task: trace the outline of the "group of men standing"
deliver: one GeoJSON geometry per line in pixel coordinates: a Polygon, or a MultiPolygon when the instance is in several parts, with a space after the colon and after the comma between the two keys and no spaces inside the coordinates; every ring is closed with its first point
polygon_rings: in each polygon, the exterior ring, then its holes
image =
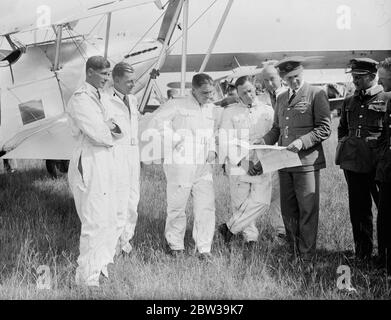
{"type": "Polygon", "coordinates": [[[134,85],[133,69],[129,64],[121,63],[114,66],[112,73],[114,88],[104,94],[102,90],[109,78],[110,72],[110,63],[101,56],[93,56],[86,62],[86,81],[81,88],[74,93],[69,102],[67,108],[72,131],[78,142],[69,165],[68,177],[70,188],[73,194],[76,208],[81,222],[80,249],[75,280],[76,284],[84,284],[90,286],[99,286],[99,281],[108,276],[107,265],[112,262],[117,250],[125,254],[130,252],[131,248],[130,240],[133,236],[137,219],[137,207],[139,199],[139,183],[140,165],[138,145],[138,112],[136,99],[130,92],[134,85]]]}
{"type": "MultiPolygon", "coordinates": [[[[215,230],[215,202],[212,165],[218,161],[227,164],[231,197],[232,216],[217,228],[225,243],[230,246],[234,234],[242,233],[247,247],[253,249],[258,237],[257,220],[261,214],[270,214],[276,231],[276,239],[286,239],[291,257],[310,266],[314,263],[318,227],[320,170],[326,166],[322,144],[331,134],[330,108],[326,92],[305,82],[303,78],[303,57],[285,58],[275,65],[266,65],[262,72],[264,85],[270,96],[271,105],[266,105],[257,99],[252,79],[246,76],[237,79],[235,86],[238,96],[236,101],[224,109],[214,104],[214,81],[205,73],[196,74],[192,80],[192,91],[188,96],[170,99],[152,114],[147,127],[156,129],[170,149],[170,156],[165,155],[163,166],[167,182],[167,216],[165,230],[166,247],[169,253],[175,256],[183,255],[186,226],[185,210],[189,197],[193,197],[194,224],[193,237],[198,258],[210,261],[212,243],[215,230]],[[252,144],[277,144],[299,155],[302,165],[283,169],[273,173],[264,172],[256,152],[245,147],[252,144]],[[283,88],[281,78],[287,83],[287,89],[283,88]]],[[[134,80],[132,67],[124,62],[115,65],[112,72],[114,88],[108,93],[101,92],[108,79],[110,64],[102,57],[95,56],[88,59],[86,66],[86,83],[74,93],[68,105],[68,112],[74,134],[79,142],[69,166],[69,183],[74,196],[76,208],[82,224],[76,283],[98,286],[100,275],[108,276],[107,266],[118,252],[129,253],[138,215],[140,163],[138,141],[138,114],[136,98],[130,94],[134,80]]],[[[386,111],[381,89],[373,85],[374,76],[369,76],[368,85],[361,85],[355,80],[356,92],[366,91],[370,98],[362,97],[357,94],[345,100],[339,130],[339,140],[345,143],[343,151],[349,148],[344,136],[355,137],[351,148],[368,150],[381,158],[375,165],[372,155],[365,154],[370,164],[366,164],[357,171],[350,161],[360,161],[361,157],[358,153],[350,160],[341,156],[339,160],[348,182],[350,211],[357,254],[368,254],[371,249],[371,230],[368,221],[368,197],[375,196],[374,169],[380,181],[379,217],[384,223],[378,221],[379,252],[388,252],[389,236],[385,229],[389,224],[390,157],[390,138],[391,118],[389,105],[387,123],[382,120],[386,111]],[[375,147],[377,151],[371,150],[373,141],[367,133],[387,142],[375,147]],[[359,197],[362,205],[354,204],[353,197],[359,197]]],[[[386,59],[379,71],[379,81],[386,90],[391,90],[391,63],[386,59]]],[[[351,61],[354,76],[363,62],[358,59],[351,61]]],[[[376,75],[376,68],[369,71],[376,75]]]]}
{"type": "Polygon", "coordinates": [[[389,230],[391,209],[390,200],[391,167],[390,148],[391,114],[390,95],[385,92],[391,91],[391,58],[386,59],[380,63],[368,58],[352,59],[350,66],[354,84],[356,89],[353,95],[345,99],[342,108],[341,117],[338,129],[338,146],[336,156],[336,162],[343,169],[348,186],[350,219],[351,220],[355,245],[355,258],[362,261],[371,261],[373,246],[373,232],[372,199],[378,208],[377,225],[378,255],[376,264],[381,267],[386,267],[390,273],[391,243],[391,238],[389,230]],[[376,83],[376,76],[378,72],[378,83],[376,83]]]}
{"type": "MultiPolygon", "coordinates": [[[[271,145],[278,144],[299,155],[302,165],[297,167],[286,168],[279,171],[279,176],[281,212],[286,232],[286,239],[289,245],[289,251],[293,260],[301,260],[311,267],[314,259],[316,243],[319,209],[319,170],[325,167],[325,159],[321,143],[328,138],[331,132],[330,121],[330,109],[327,97],[324,91],[305,82],[303,78],[303,67],[302,63],[305,59],[301,57],[283,59],[274,66],[266,66],[263,71],[264,84],[270,95],[270,99],[274,109],[255,101],[254,88],[249,79],[238,79],[236,83],[240,100],[237,106],[231,106],[223,114],[222,128],[228,128],[230,124],[239,127],[249,123],[250,136],[249,140],[250,144],[266,144],[271,145]],[[254,102],[240,95],[241,90],[254,97],[254,102]],[[245,116],[243,122],[236,120],[242,111],[245,116]],[[281,76],[287,84],[287,89],[281,88],[281,76]],[[268,117],[273,120],[267,121],[268,117]]],[[[262,170],[261,159],[257,159],[253,153],[247,163],[243,165],[246,159],[241,160],[243,155],[236,159],[232,156],[228,155],[234,168],[238,167],[247,167],[247,174],[236,177],[231,184],[231,196],[233,200],[241,196],[241,185],[246,181],[249,192],[245,201],[239,201],[232,205],[234,214],[230,221],[219,228],[227,242],[238,231],[236,227],[241,220],[249,228],[254,227],[246,221],[246,216],[254,224],[256,215],[251,215],[252,210],[258,214],[262,212],[259,203],[254,209],[250,208],[263,200],[266,208],[270,205],[270,188],[265,185],[270,182],[270,176],[262,170]],[[237,178],[241,183],[234,182],[237,178]]]]}

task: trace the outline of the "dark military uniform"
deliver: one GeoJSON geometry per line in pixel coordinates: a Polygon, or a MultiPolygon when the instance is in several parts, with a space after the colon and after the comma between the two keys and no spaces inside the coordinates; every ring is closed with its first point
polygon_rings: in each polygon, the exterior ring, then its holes
{"type": "Polygon", "coordinates": [[[379,201],[377,223],[377,228],[378,248],[379,256],[384,262],[387,261],[389,270],[391,270],[390,266],[391,262],[391,234],[390,230],[391,224],[391,101],[388,100],[387,108],[384,120],[384,129],[382,135],[383,150],[379,161],[376,173],[376,179],[379,183],[379,201]]]}
{"type": "MultiPolygon", "coordinates": [[[[326,166],[325,158],[321,142],[328,138],[331,133],[329,103],[325,92],[319,88],[304,83],[293,99],[289,102],[289,91],[281,93],[277,98],[273,128],[263,138],[266,144],[273,145],[278,141],[279,146],[287,146],[295,140],[301,138],[304,147],[298,153],[303,166],[284,169],[279,171],[280,183],[281,211],[291,249],[294,253],[298,254],[305,260],[311,260],[315,254],[319,211],[319,170],[326,166]]],[[[299,68],[298,61],[292,60],[293,69],[299,68]]],[[[279,62],[279,71],[284,70],[284,65],[279,62]]],[[[291,69],[288,62],[288,69],[291,69]]]]}
{"type": "MultiPolygon", "coordinates": [[[[358,258],[370,258],[372,253],[373,242],[372,201],[371,194],[376,204],[378,197],[375,182],[375,173],[382,145],[380,137],[383,129],[383,122],[386,106],[386,98],[381,86],[376,85],[363,92],[356,90],[353,95],[345,99],[342,107],[340,123],[338,129],[338,145],[336,155],[336,163],[344,170],[344,174],[348,185],[349,207],[355,245],[355,251],[358,258]]],[[[376,73],[376,62],[368,59],[352,59],[352,73],[358,70],[376,73]]]]}

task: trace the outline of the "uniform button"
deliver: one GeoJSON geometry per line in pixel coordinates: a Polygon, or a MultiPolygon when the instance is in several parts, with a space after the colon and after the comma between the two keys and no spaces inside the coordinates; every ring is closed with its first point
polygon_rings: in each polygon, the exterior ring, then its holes
{"type": "Polygon", "coordinates": [[[362,118],[363,116],[364,115],[359,115],[359,118],[362,118]]]}
{"type": "Polygon", "coordinates": [[[357,127],[361,129],[362,126],[360,125],[357,127]]]}
{"type": "MultiPolygon", "coordinates": [[[[287,109],[289,112],[291,108],[287,108],[287,109]]],[[[391,114],[390,115],[391,117],[391,114]]]]}
{"type": "Polygon", "coordinates": [[[361,108],[364,108],[364,105],[361,105],[361,108]]]}
{"type": "Polygon", "coordinates": [[[286,120],[289,120],[289,117],[286,117],[286,120]]]}
{"type": "Polygon", "coordinates": [[[389,125],[389,128],[391,128],[391,125],[389,125]]]}

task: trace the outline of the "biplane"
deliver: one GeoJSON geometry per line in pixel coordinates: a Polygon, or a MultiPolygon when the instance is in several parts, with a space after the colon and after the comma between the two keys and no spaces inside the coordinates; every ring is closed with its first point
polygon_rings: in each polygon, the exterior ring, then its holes
{"type": "MultiPolygon", "coordinates": [[[[5,0],[0,3],[0,151],[4,158],[65,160],[69,159],[73,145],[64,112],[68,99],[84,79],[84,63],[89,56],[96,54],[105,55],[113,64],[125,60],[135,67],[137,80],[134,91],[138,96],[140,112],[144,112],[152,95],[156,95],[158,101],[164,101],[163,90],[176,85],[185,95],[186,83],[194,72],[205,71],[221,81],[229,81],[242,74],[256,74],[260,72],[262,61],[279,60],[287,56],[296,55],[318,57],[309,62],[306,71],[310,82],[322,85],[345,83],[350,81],[343,71],[350,59],[356,57],[370,57],[379,61],[391,55],[390,25],[391,21],[391,2],[379,0],[346,1],[342,6],[339,1],[277,0],[272,2],[253,0],[169,0],[163,4],[159,1],[137,0],[69,0],[65,2],[52,0],[49,8],[43,0],[5,0]],[[146,28],[136,40],[124,35],[142,27],[146,28]],[[151,38],[149,32],[161,22],[157,33],[151,38]],[[96,30],[104,26],[103,35],[97,35],[96,30]],[[133,18],[128,18],[126,12],[133,12],[133,18]],[[30,36],[30,40],[21,40],[25,35],[30,36]]],[[[225,94],[220,90],[220,96],[225,94]]]]}

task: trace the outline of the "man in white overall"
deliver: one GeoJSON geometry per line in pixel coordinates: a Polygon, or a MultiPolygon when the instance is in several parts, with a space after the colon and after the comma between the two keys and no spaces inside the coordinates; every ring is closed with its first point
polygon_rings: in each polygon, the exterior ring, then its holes
{"type": "Polygon", "coordinates": [[[118,249],[124,254],[129,254],[132,248],[130,241],[133,237],[138,216],[137,208],[140,196],[140,165],[138,141],[138,128],[139,112],[137,108],[137,100],[135,96],[130,94],[134,84],[134,70],[128,63],[120,62],[113,67],[112,75],[114,87],[106,94],[102,98],[103,103],[109,115],[121,129],[122,133],[122,137],[114,141],[113,151],[115,164],[113,170],[116,180],[117,211],[118,235],[119,240],[118,249]]]}
{"type": "Polygon", "coordinates": [[[117,239],[116,234],[117,221],[116,216],[115,179],[112,173],[114,166],[114,159],[112,149],[114,135],[120,136],[121,132],[118,126],[108,117],[105,109],[101,102],[101,94],[99,90],[103,88],[109,77],[109,62],[101,56],[94,56],[89,58],[86,64],[86,82],[72,96],[67,107],[67,112],[72,132],[78,142],[69,165],[68,177],[70,188],[73,194],[77,212],[81,221],[80,252],[77,262],[78,266],[76,272],[75,281],[77,285],[99,286],[99,279],[101,275],[108,277],[107,265],[113,261],[117,239]]]}
{"type": "Polygon", "coordinates": [[[259,216],[268,212],[271,199],[272,186],[271,173],[267,173],[260,175],[250,176],[253,167],[258,160],[255,150],[248,151],[248,146],[252,144],[270,130],[272,126],[274,113],[272,107],[261,103],[257,100],[254,86],[249,77],[245,76],[237,79],[235,85],[238,91],[240,102],[232,105],[225,109],[222,118],[219,135],[220,153],[220,160],[228,159],[228,167],[233,215],[227,222],[219,226],[219,231],[222,235],[225,242],[228,246],[231,240],[233,235],[241,232],[243,233],[247,249],[252,249],[256,243],[259,233],[256,225],[256,221],[259,216]]]}
{"type": "Polygon", "coordinates": [[[210,252],[215,228],[215,202],[211,164],[216,159],[215,145],[216,107],[212,102],[214,92],[213,80],[209,75],[200,73],[194,76],[192,80],[192,93],[188,96],[169,100],[155,112],[149,126],[158,130],[164,137],[165,144],[164,161],[164,169],[167,181],[167,217],[165,229],[165,237],[169,248],[169,253],[175,256],[182,255],[184,250],[184,239],[186,228],[186,218],[185,211],[189,196],[193,195],[193,208],[194,214],[193,237],[196,249],[199,254],[199,258],[209,260],[211,256],[210,252]]]}

